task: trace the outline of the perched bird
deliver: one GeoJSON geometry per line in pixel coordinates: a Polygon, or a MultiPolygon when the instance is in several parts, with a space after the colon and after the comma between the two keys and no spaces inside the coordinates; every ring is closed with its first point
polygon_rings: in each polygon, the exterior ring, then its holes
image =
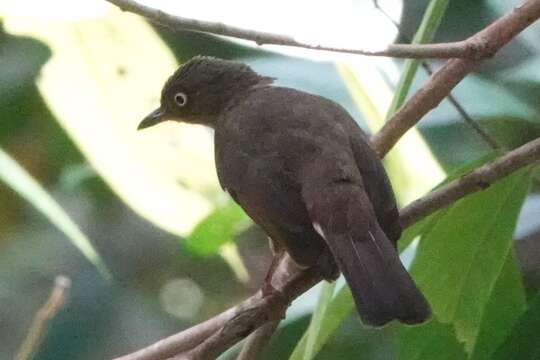
{"type": "Polygon", "coordinates": [[[316,266],[326,280],[333,280],[342,272],[351,290],[363,324],[381,326],[394,319],[409,324],[421,323],[431,315],[429,305],[401,263],[396,250],[396,244],[401,232],[395,199],[386,174],[378,156],[370,146],[367,137],[347,112],[338,104],[325,98],[289,88],[272,86],[272,78],[258,75],[247,64],[200,56],[192,59],[179,68],[166,82],[161,95],[161,106],[145,118],[138,127],[142,129],[169,120],[206,125],[215,129],[215,157],[218,177],[222,187],[269,236],[275,248],[285,250],[298,265],[308,267],[316,266]]]}

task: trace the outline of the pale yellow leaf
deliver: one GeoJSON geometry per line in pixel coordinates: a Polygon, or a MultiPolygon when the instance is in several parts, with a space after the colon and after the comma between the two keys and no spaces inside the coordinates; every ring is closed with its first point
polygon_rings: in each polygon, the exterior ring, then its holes
{"type": "Polygon", "coordinates": [[[208,129],[201,127],[166,123],[138,133],[135,128],[145,115],[158,106],[160,90],[164,82],[177,66],[171,53],[151,27],[139,17],[121,12],[111,7],[102,16],[68,21],[56,18],[8,16],[4,21],[8,31],[35,37],[43,41],[51,48],[53,55],[42,71],[38,86],[46,102],[60,123],[98,173],[119,196],[138,213],[158,226],[175,234],[184,235],[213,208],[212,201],[219,193],[213,160],[212,134],[208,129]]]}

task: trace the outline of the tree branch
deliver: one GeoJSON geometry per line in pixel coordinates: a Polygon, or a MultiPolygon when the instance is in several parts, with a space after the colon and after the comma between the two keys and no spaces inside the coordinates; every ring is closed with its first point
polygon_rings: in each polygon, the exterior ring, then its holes
{"type": "Polygon", "coordinates": [[[175,359],[202,359],[211,358],[216,352],[220,353],[245,337],[255,330],[269,321],[276,321],[281,318],[289,304],[296,298],[319,282],[322,278],[315,269],[301,269],[286,254],[278,265],[272,278],[272,286],[277,290],[264,297],[260,291],[241,303],[214,317],[200,324],[157,342],[136,352],[120,357],[114,360],[152,360],[175,359]]]}
{"type": "Polygon", "coordinates": [[[444,59],[455,58],[482,59],[493,56],[493,52],[489,44],[482,38],[477,38],[454,42],[433,44],[389,44],[383,49],[378,50],[341,48],[301,42],[290,36],[241,28],[217,22],[211,22],[171,15],[160,10],[144,5],[132,0],[106,0],[122,9],[142,16],[153,22],[175,30],[185,30],[208,33],[253,41],[259,45],[275,45],[288,46],[309,49],[370,56],[382,56],[398,58],[435,58],[444,59]]]}
{"type": "Polygon", "coordinates": [[[404,228],[408,227],[418,221],[422,218],[438,210],[447,206],[471,193],[483,190],[487,188],[497,180],[510,174],[521,168],[539,161],[540,159],[540,138],[524,145],[485,165],[480,167],[456,180],[449,183],[413,202],[403,209],[400,213],[400,222],[404,228]]]}
{"type": "Polygon", "coordinates": [[[261,298],[250,308],[238,314],[239,315],[226,323],[221,330],[215,333],[198,346],[186,354],[181,354],[173,358],[175,360],[187,359],[208,360],[216,359],[219,355],[254,331],[261,324],[265,324],[269,321],[274,322],[280,320],[271,318],[279,315],[279,319],[283,316],[288,304],[283,302],[283,298],[279,296],[267,296],[261,298]]]}
{"type": "Polygon", "coordinates": [[[39,347],[44,334],[50,321],[54,318],[65,302],[66,298],[66,293],[69,289],[71,285],[70,279],[64,276],[57,276],[55,279],[54,286],[48,299],[36,313],[28,333],[19,350],[15,358],[17,360],[30,360],[39,347]]]}
{"type": "Polygon", "coordinates": [[[169,358],[177,354],[188,351],[198,346],[207,338],[211,336],[219,330],[226,323],[235,317],[235,316],[251,306],[260,298],[260,293],[257,293],[240,304],[221,313],[206,321],[167,338],[161,340],[149,346],[131,354],[114,359],[117,360],[145,360],[164,359],[169,358]]]}
{"type": "Polygon", "coordinates": [[[245,344],[236,360],[257,360],[262,350],[270,340],[274,332],[277,328],[281,320],[273,320],[275,321],[270,321],[260,327],[248,337],[245,344]]]}
{"type": "MultiPolygon", "coordinates": [[[[373,138],[373,144],[380,154],[384,154],[412,127],[425,115],[439,104],[464,77],[475,69],[481,61],[477,59],[451,59],[429,78],[427,82],[402,106],[373,138]]],[[[513,11],[503,16],[481,31],[471,37],[467,41],[483,43],[488,52],[493,55],[502,47],[540,17],[540,0],[526,0],[520,5],[515,7],[513,11]]]]}

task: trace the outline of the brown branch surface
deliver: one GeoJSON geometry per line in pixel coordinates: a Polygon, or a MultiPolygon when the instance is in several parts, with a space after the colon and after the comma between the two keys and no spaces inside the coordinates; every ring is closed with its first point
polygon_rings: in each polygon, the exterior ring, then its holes
{"type": "Polygon", "coordinates": [[[281,320],[273,320],[275,321],[270,321],[260,327],[248,337],[245,344],[236,360],[257,360],[262,350],[270,340],[274,332],[277,328],[281,320]]]}
{"type": "Polygon", "coordinates": [[[302,270],[291,260],[289,256],[285,256],[277,268],[272,279],[272,285],[277,291],[263,297],[259,292],[232,308],[200,324],[157,342],[136,352],[118,358],[115,360],[152,360],[175,359],[210,359],[214,356],[224,351],[237,342],[246,337],[253,331],[269,321],[279,320],[291,302],[296,298],[319,282],[323,278],[313,269],[302,270]]]}
{"type": "Polygon", "coordinates": [[[71,285],[70,279],[64,276],[59,276],[55,278],[54,286],[48,299],[36,313],[27,335],[20,348],[15,358],[17,360],[29,360],[37,350],[46,331],[49,322],[54,318],[65,302],[67,294],[66,294],[71,285]]]}
{"type": "Polygon", "coordinates": [[[356,49],[341,48],[301,42],[287,35],[256,31],[228,25],[222,23],[205,21],[172,15],[151,7],[144,5],[132,0],[106,0],[121,9],[130,12],[140,15],[156,23],[175,30],[185,30],[208,33],[253,41],[259,45],[277,45],[336,52],[370,56],[382,56],[398,58],[434,58],[442,59],[457,58],[480,59],[492,56],[492,49],[482,38],[478,38],[448,43],[426,44],[390,44],[380,50],[356,49]]]}
{"type": "Polygon", "coordinates": [[[166,338],[136,352],[120,357],[114,360],[142,360],[165,359],[194,348],[201,344],[204,340],[212,335],[216,332],[226,323],[235,317],[239,313],[250,307],[256,300],[260,298],[260,294],[255,294],[240,304],[223,312],[204,322],[194,326],[179,333],[166,338]]]}
{"type": "MultiPolygon", "coordinates": [[[[427,82],[402,106],[373,138],[374,147],[382,154],[387,153],[403,135],[425,115],[439,104],[462,79],[477,67],[481,59],[451,59],[429,78],[427,82]]],[[[513,11],[503,16],[481,31],[469,38],[467,42],[483,44],[485,51],[493,56],[502,47],[540,17],[540,0],[525,0],[522,4],[514,8],[513,11]]]]}

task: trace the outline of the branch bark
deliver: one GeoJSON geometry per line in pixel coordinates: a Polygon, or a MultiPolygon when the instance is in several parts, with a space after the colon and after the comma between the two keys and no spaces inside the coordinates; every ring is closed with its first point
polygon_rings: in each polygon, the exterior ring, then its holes
{"type": "Polygon", "coordinates": [[[200,324],[194,326],[179,333],[161,340],[149,346],[131,354],[114,359],[117,360],[147,360],[171,358],[177,354],[188,351],[198,346],[207,338],[211,336],[219,330],[225,324],[230,321],[238,314],[254,305],[261,297],[259,292],[236,306],[229,309],[200,324]]]}
{"type": "Polygon", "coordinates": [[[260,327],[248,337],[245,344],[236,360],[257,360],[262,350],[270,340],[274,332],[277,328],[281,320],[273,320],[275,321],[270,321],[260,327]]]}
{"type": "Polygon", "coordinates": [[[136,352],[120,357],[114,360],[152,360],[175,359],[210,359],[217,353],[221,353],[269,321],[276,321],[280,319],[291,302],[296,298],[319,282],[323,278],[313,269],[300,269],[288,256],[284,256],[277,268],[272,279],[272,285],[277,291],[263,297],[260,291],[241,303],[216,316],[202,323],[184,331],[164,339],[136,352]]]}
{"type": "Polygon", "coordinates": [[[253,41],[259,45],[275,45],[288,46],[309,49],[370,56],[382,56],[398,58],[433,58],[444,59],[455,58],[482,59],[493,56],[493,52],[489,44],[482,37],[455,42],[431,44],[388,44],[385,49],[376,50],[341,48],[316,44],[312,44],[298,41],[292,37],[287,35],[256,31],[228,25],[222,23],[205,21],[172,15],[151,7],[144,5],[132,0],[106,0],[122,9],[144,17],[153,22],[167,27],[173,30],[186,30],[213,34],[253,41]]]}
{"type": "MultiPolygon", "coordinates": [[[[402,106],[373,138],[373,144],[380,154],[384,154],[389,151],[401,137],[425,115],[439,104],[462,79],[479,65],[481,59],[451,59],[432,75],[424,85],[402,106]]],[[[540,17],[540,0],[525,0],[522,4],[515,7],[513,11],[503,16],[481,31],[470,37],[467,41],[482,43],[486,50],[493,55],[517,35],[540,17]]]]}
{"type": "Polygon", "coordinates": [[[424,217],[438,210],[447,206],[471,193],[483,190],[487,188],[497,180],[510,174],[530,164],[534,164],[540,160],[540,138],[523,145],[488,164],[482,166],[413,202],[409,205],[401,210],[400,215],[400,222],[405,229],[424,217]]]}

